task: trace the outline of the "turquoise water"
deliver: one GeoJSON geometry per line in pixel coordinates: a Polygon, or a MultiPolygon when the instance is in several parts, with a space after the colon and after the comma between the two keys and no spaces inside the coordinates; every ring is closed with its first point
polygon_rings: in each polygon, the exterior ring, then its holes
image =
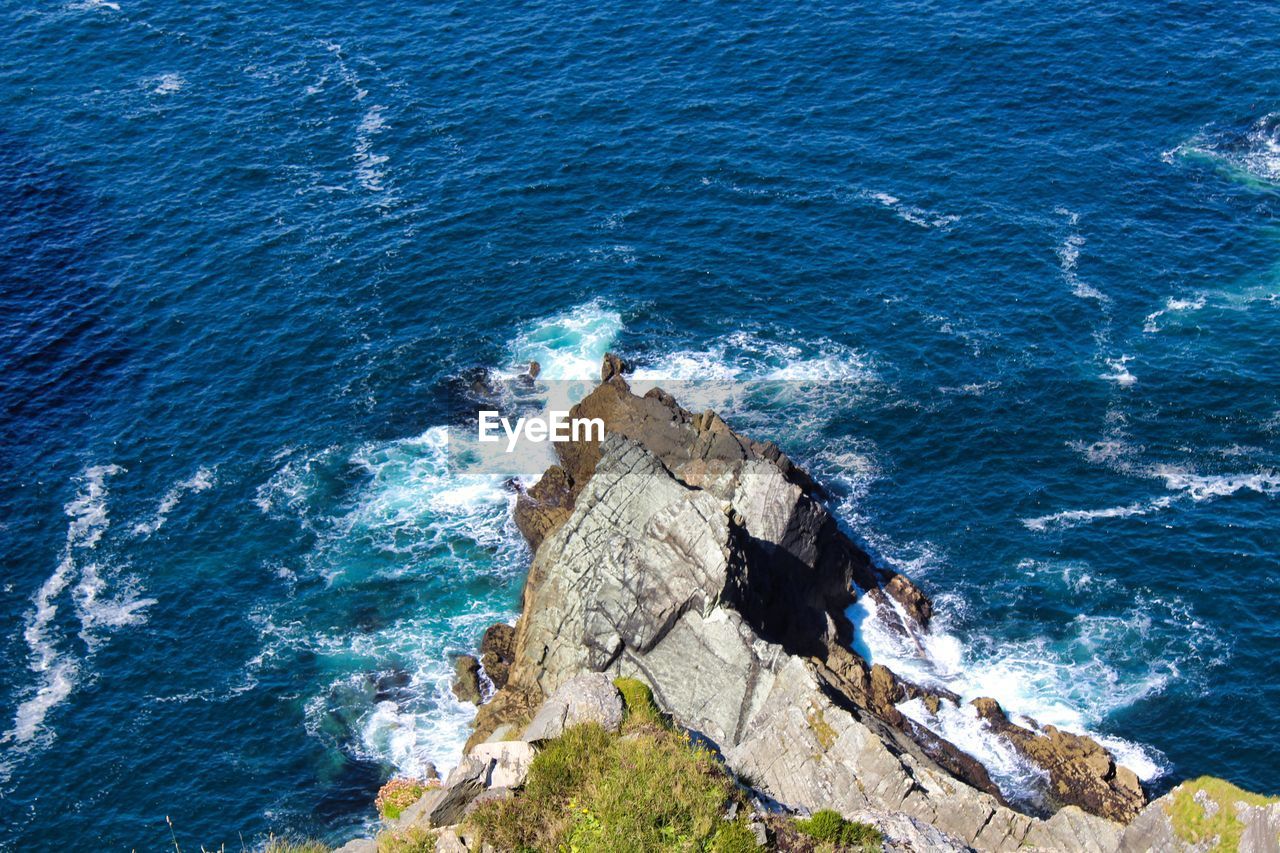
{"type": "MultiPolygon", "coordinates": [[[[389,774],[451,764],[473,710],[448,695],[448,654],[471,649],[487,623],[514,616],[528,553],[512,529],[501,481],[448,466],[442,445],[454,380],[479,366],[508,371],[535,357],[553,379],[591,378],[607,348],[627,354],[643,378],[796,379],[787,395],[731,394],[716,401],[742,430],[777,439],[832,487],[840,518],[882,559],[916,578],[938,601],[939,623],[923,659],[898,648],[860,611],[859,647],[907,672],[1106,739],[1159,790],[1181,777],[1210,771],[1254,789],[1280,793],[1278,550],[1280,370],[1277,366],[1280,10],[1270,4],[974,4],[601,6],[253,4],[222,8],[104,1],[3,6],[9,49],[0,58],[0,476],[0,613],[0,849],[159,849],[170,845],[168,815],[185,850],[294,831],[342,841],[370,818],[373,792],[389,774]]],[[[1015,785],[1019,774],[961,719],[935,722],[1015,785]]]]}

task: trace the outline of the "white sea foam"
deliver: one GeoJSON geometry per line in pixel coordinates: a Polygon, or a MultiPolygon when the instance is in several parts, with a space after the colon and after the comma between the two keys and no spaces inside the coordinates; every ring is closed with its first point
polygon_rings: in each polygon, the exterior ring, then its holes
{"type": "Polygon", "coordinates": [[[90,651],[95,651],[105,639],[103,632],[146,622],[145,609],[157,602],[154,598],[141,597],[139,578],[129,575],[122,576],[112,571],[105,577],[108,570],[93,561],[81,566],[79,580],[73,592],[76,613],[81,625],[80,636],[90,651]]]}
{"type": "Polygon", "coordinates": [[[1111,372],[1099,374],[1099,378],[1114,382],[1122,386],[1129,386],[1137,383],[1137,377],[1129,371],[1127,365],[1134,359],[1130,356],[1123,355],[1117,358],[1107,358],[1106,363],[1111,372]]]}
{"type": "Polygon", "coordinates": [[[186,495],[207,491],[215,485],[216,478],[215,469],[201,466],[192,476],[173,485],[162,497],[152,518],[148,521],[136,523],[133,528],[134,535],[149,536],[163,527],[169,515],[186,495]]]}
{"type": "Polygon", "coordinates": [[[1040,790],[1047,781],[1047,773],[1017,751],[1010,742],[992,732],[988,723],[980,718],[975,707],[967,703],[956,706],[945,703],[941,705],[937,714],[930,713],[920,698],[901,703],[898,708],[908,717],[938,735],[977,760],[987,769],[992,779],[1006,796],[1014,800],[1033,799],[1033,792],[1040,790]]]}
{"type": "Polygon", "coordinates": [[[279,518],[294,517],[300,520],[305,526],[309,526],[310,502],[315,486],[318,470],[331,462],[342,450],[335,445],[317,451],[300,452],[294,447],[285,448],[273,458],[273,462],[282,463],[267,481],[256,488],[255,503],[263,513],[279,518]]]}
{"type": "MultiPolygon", "coordinates": [[[[1190,464],[1167,462],[1145,462],[1141,459],[1143,448],[1132,445],[1118,436],[1089,444],[1073,442],[1068,444],[1088,461],[1129,476],[1158,480],[1170,491],[1180,493],[1174,497],[1200,502],[1230,496],[1243,492],[1251,492],[1268,496],[1280,495],[1280,473],[1273,469],[1260,467],[1253,470],[1211,473],[1203,473],[1190,464]]],[[[1159,498],[1150,502],[1150,509],[1163,509],[1173,505],[1171,498],[1159,498]]]]}
{"type": "Polygon", "coordinates": [[[926,229],[937,228],[945,229],[960,219],[958,215],[945,215],[913,205],[905,203],[897,197],[885,192],[866,192],[864,196],[891,210],[903,220],[926,229]]]}
{"type": "MultiPolygon", "coordinates": [[[[390,157],[374,150],[376,138],[388,128],[385,105],[375,103],[365,107],[354,130],[354,139],[351,157],[356,184],[363,190],[380,196],[379,205],[387,205],[393,201],[386,168],[390,157]]],[[[350,90],[353,103],[363,105],[370,94],[360,76],[348,61],[343,46],[337,42],[327,41],[322,43],[332,58],[330,69],[342,83],[350,90]]],[[[319,93],[327,74],[320,83],[307,88],[307,94],[319,93]]]]}
{"type": "MultiPolygon", "coordinates": [[[[87,665],[66,647],[68,638],[62,635],[55,621],[61,602],[69,592],[80,626],[80,636],[88,645],[90,656],[104,638],[104,632],[143,621],[144,609],[155,601],[139,597],[139,585],[136,578],[124,578],[121,588],[111,593],[109,580],[122,581],[115,572],[104,570],[98,561],[84,559],[95,550],[109,526],[107,479],[125,472],[119,465],[99,465],[88,467],[80,477],[80,487],[75,497],[63,508],[69,520],[63,549],[56,567],[34,595],[22,634],[29,651],[29,668],[35,677],[35,683],[17,707],[12,728],[0,736],[0,744],[10,745],[14,758],[34,746],[47,744],[55,734],[46,724],[47,715],[72,694],[87,665]]],[[[0,781],[7,779],[13,768],[13,760],[0,763],[0,781]]]]}
{"type": "MultiPolygon", "coordinates": [[[[1145,674],[1123,676],[1100,652],[1116,643],[1138,644],[1150,629],[1149,602],[1139,602],[1134,613],[1119,617],[1077,617],[1074,636],[1066,642],[1052,642],[1046,637],[968,645],[948,630],[942,601],[936,602],[939,611],[930,630],[907,637],[889,625],[874,598],[865,595],[848,610],[856,629],[855,647],[871,662],[883,663],[906,680],[959,693],[964,703],[983,696],[995,698],[1018,722],[1056,725],[1063,730],[1093,735],[1092,729],[1111,712],[1160,691],[1177,671],[1177,663],[1164,659],[1152,663],[1145,674]]],[[[1038,774],[989,731],[970,709],[945,707],[940,715],[930,715],[921,704],[907,703],[900,707],[906,714],[983,762],[1005,794],[1016,799],[1034,799],[1038,774]]],[[[1164,766],[1159,756],[1135,745],[1107,738],[1109,743],[1122,744],[1126,765],[1145,780],[1161,774],[1164,766]]],[[[901,610],[891,599],[888,606],[901,610]]]]}
{"type": "Polygon", "coordinates": [[[110,11],[117,12],[121,10],[120,5],[112,0],[81,0],[81,2],[72,3],[68,8],[78,11],[85,11],[89,10],[100,11],[110,11]]]}
{"type": "MultiPolygon", "coordinates": [[[[373,577],[409,581],[425,577],[446,578],[449,583],[514,581],[527,567],[528,553],[510,515],[515,496],[504,481],[451,445],[450,430],[437,425],[416,436],[389,442],[370,442],[345,453],[335,447],[312,453],[291,449],[277,458],[278,469],[257,491],[260,508],[278,518],[293,518],[316,535],[316,543],[306,559],[304,572],[327,579],[331,589],[359,584],[373,577]],[[362,472],[361,483],[339,503],[336,515],[326,508],[333,499],[332,479],[351,471],[362,472]]],[[[505,605],[476,600],[467,611],[448,616],[437,607],[419,608],[371,631],[355,634],[290,616],[288,606],[255,616],[263,639],[260,652],[246,665],[244,683],[252,683],[262,668],[287,659],[286,652],[305,650],[338,674],[306,703],[307,728],[319,738],[332,738],[331,718],[340,720],[345,733],[341,748],[358,758],[391,764],[402,775],[422,775],[430,761],[445,772],[467,737],[475,709],[452,696],[450,654],[472,650],[485,626],[512,618],[505,605]],[[387,689],[373,693],[371,673],[396,674],[387,689]]],[[[601,301],[592,301],[523,325],[511,342],[500,376],[511,378],[526,371],[529,361],[539,361],[542,379],[560,380],[565,389],[579,381],[581,394],[588,392],[623,323],[619,312],[601,301]]]]}
{"type": "Polygon", "coordinates": [[[837,407],[846,406],[881,383],[869,356],[845,345],[824,339],[808,340],[798,344],[775,340],[750,331],[737,331],[714,339],[709,345],[696,349],[676,349],[641,358],[628,380],[638,395],[658,386],[677,393],[682,405],[694,410],[710,408],[736,417],[741,428],[769,431],[784,419],[792,432],[809,436],[837,407]]]}
{"type": "Polygon", "coordinates": [[[578,380],[586,382],[598,378],[603,355],[613,346],[623,327],[622,313],[601,300],[594,300],[524,325],[509,346],[510,361],[502,375],[509,376],[524,372],[531,361],[537,361],[541,366],[540,378],[550,380],[578,380]]]}
{"type": "Polygon", "coordinates": [[[1022,523],[1031,530],[1042,531],[1055,527],[1064,528],[1092,522],[1101,519],[1124,518],[1146,515],[1159,510],[1168,508],[1172,503],[1172,497],[1164,497],[1117,506],[1096,509],[1068,510],[1037,517],[1022,519],[1022,523]]]}
{"type": "Polygon", "coordinates": [[[169,95],[174,94],[182,90],[186,86],[186,81],[183,76],[177,73],[167,73],[157,77],[151,78],[148,84],[152,93],[159,95],[169,95]]]}
{"type": "Polygon", "coordinates": [[[1071,288],[1074,295],[1083,299],[1092,299],[1104,304],[1109,304],[1111,298],[1081,278],[1077,269],[1081,251],[1088,240],[1076,230],[1079,222],[1079,214],[1064,208],[1057,208],[1055,212],[1067,218],[1071,230],[1058,246],[1056,252],[1062,277],[1071,288]]]}
{"type": "Polygon", "coordinates": [[[83,475],[81,489],[75,498],[64,507],[65,514],[70,518],[63,553],[56,569],[42,585],[34,597],[33,608],[28,614],[24,637],[32,655],[32,670],[38,673],[50,669],[59,657],[59,652],[49,632],[58,609],[57,600],[73,581],[78,571],[75,556],[77,552],[94,549],[109,525],[107,507],[108,489],[106,479],[124,472],[122,467],[115,465],[91,466],[83,475]]]}
{"type": "Polygon", "coordinates": [[[389,160],[388,156],[376,153],[373,149],[374,137],[383,132],[386,127],[384,115],[385,105],[373,104],[364,114],[356,129],[356,138],[353,155],[357,180],[361,187],[370,192],[382,192],[385,188],[386,173],[384,168],[389,160]]]}
{"type": "Polygon", "coordinates": [[[1181,298],[1169,297],[1166,301],[1164,307],[1148,315],[1145,319],[1143,329],[1144,333],[1155,333],[1160,331],[1161,327],[1158,321],[1167,314],[1185,312],[1196,311],[1204,308],[1206,304],[1206,298],[1203,294],[1190,298],[1181,298]]]}
{"type": "MultiPolygon", "coordinates": [[[[392,579],[411,583],[431,576],[449,585],[486,580],[511,583],[527,567],[527,550],[512,523],[510,509],[515,496],[499,476],[489,475],[450,455],[450,431],[439,425],[408,439],[364,444],[344,455],[332,448],[316,454],[294,451],[260,491],[260,498],[273,516],[292,517],[316,535],[316,543],[306,559],[305,571],[328,581],[327,587],[307,594],[328,596],[336,589],[392,579]],[[328,482],[338,472],[361,471],[360,484],[330,510],[333,494],[328,482]]],[[[332,741],[335,720],[343,732],[336,746],[361,759],[386,763],[402,775],[421,776],[431,761],[446,770],[467,737],[474,710],[452,696],[449,654],[472,650],[485,626],[511,617],[504,604],[476,600],[466,611],[448,616],[438,604],[397,614],[393,621],[361,633],[296,616],[289,601],[256,616],[262,646],[231,691],[252,687],[264,667],[281,663],[303,651],[318,658],[321,668],[337,673],[306,702],[306,728],[317,737],[332,741]],[[373,683],[393,673],[389,688],[375,692],[373,683]]]]}
{"type": "Polygon", "coordinates": [[[1204,158],[1220,164],[1249,180],[1273,185],[1280,183],[1280,113],[1270,113],[1258,119],[1245,131],[1201,132],[1191,139],[1164,153],[1162,160],[1172,164],[1177,158],[1204,158]]]}
{"type": "Polygon", "coordinates": [[[1149,476],[1163,480],[1166,488],[1184,493],[1194,501],[1199,502],[1215,498],[1230,496],[1243,491],[1249,491],[1269,496],[1280,494],[1280,472],[1263,468],[1252,472],[1239,472],[1223,474],[1199,474],[1189,467],[1170,464],[1157,464],[1146,469],[1149,476]]]}

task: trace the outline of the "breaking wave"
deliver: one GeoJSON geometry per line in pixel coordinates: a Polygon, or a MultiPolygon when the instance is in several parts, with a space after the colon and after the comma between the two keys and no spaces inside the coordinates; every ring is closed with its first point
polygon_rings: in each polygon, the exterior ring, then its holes
{"type": "Polygon", "coordinates": [[[1204,308],[1207,300],[1203,294],[1192,298],[1177,298],[1171,297],[1167,299],[1163,307],[1146,316],[1143,327],[1144,333],[1155,333],[1161,331],[1162,327],[1159,319],[1169,314],[1196,311],[1204,308]]]}
{"type": "Polygon", "coordinates": [[[163,496],[152,519],[136,523],[133,528],[134,535],[149,536],[164,526],[170,513],[174,510],[186,495],[207,491],[215,485],[215,472],[213,468],[201,466],[192,476],[172,486],[163,496]]]}
{"type": "MultiPolygon", "coordinates": [[[[982,761],[1007,797],[1033,802],[1039,773],[989,729],[966,703],[980,697],[996,698],[1016,722],[1048,725],[1090,736],[1111,750],[1120,762],[1146,781],[1159,777],[1167,766],[1162,756],[1148,748],[1097,731],[1108,714],[1159,693],[1191,667],[1225,654],[1225,644],[1195,619],[1183,603],[1152,598],[1144,593],[1124,612],[1080,613],[1063,624],[1039,626],[1045,632],[1019,640],[978,634],[965,643],[949,625],[959,604],[954,598],[940,597],[937,617],[930,630],[908,637],[892,627],[872,597],[863,597],[848,610],[856,629],[856,649],[872,662],[884,664],[908,681],[957,693],[963,699],[960,709],[945,704],[938,715],[930,714],[918,700],[899,706],[905,714],[982,761]],[[1198,637],[1185,646],[1182,638],[1194,632],[1198,637]]],[[[1024,568],[1032,586],[1051,584],[1064,595],[1081,597],[1096,589],[1118,594],[1084,569],[1026,562],[1024,568]]]]}
{"type": "Polygon", "coordinates": [[[928,229],[937,228],[945,229],[961,219],[956,215],[945,215],[913,205],[904,202],[897,197],[885,192],[866,192],[865,197],[894,212],[897,216],[905,221],[917,226],[928,229]]]}

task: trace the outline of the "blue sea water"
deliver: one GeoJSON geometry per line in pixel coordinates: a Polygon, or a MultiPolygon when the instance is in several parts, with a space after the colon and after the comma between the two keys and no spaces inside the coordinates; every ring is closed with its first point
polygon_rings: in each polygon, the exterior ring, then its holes
{"type": "MultiPolygon", "coordinates": [[[[167,815],[184,850],[254,842],[270,831],[345,840],[371,818],[372,793],[387,776],[451,764],[473,710],[450,697],[448,654],[472,649],[487,623],[514,617],[528,553],[513,530],[502,483],[446,464],[449,382],[477,366],[504,370],[536,357],[551,378],[591,378],[606,348],[624,353],[644,378],[798,379],[801,399],[721,401],[734,425],[780,442],[833,488],[837,513],[877,556],[923,584],[939,605],[925,658],[899,648],[855,607],[861,649],[909,673],[1105,739],[1159,791],[1182,777],[1208,772],[1280,794],[1280,514],[1280,76],[1280,6],[1258,2],[653,4],[247,3],[215,7],[158,0],[6,1],[0,70],[0,771],[0,849],[158,850],[172,845],[167,815]]],[[[962,719],[930,721],[1017,784],[1018,772],[962,719]]]]}

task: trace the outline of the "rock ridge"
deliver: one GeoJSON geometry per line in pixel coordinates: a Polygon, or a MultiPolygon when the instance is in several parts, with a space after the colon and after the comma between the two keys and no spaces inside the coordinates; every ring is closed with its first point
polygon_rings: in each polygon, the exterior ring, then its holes
{"type": "Polygon", "coordinates": [[[976,700],[975,708],[994,736],[1004,738],[1047,779],[1039,814],[1012,809],[979,761],[898,711],[899,702],[917,697],[935,712],[944,702],[959,707],[960,696],[904,680],[880,664],[871,665],[852,650],[853,628],[844,613],[857,598],[869,595],[894,629],[910,635],[926,631],[933,609],[927,596],[906,577],[878,565],[838,527],[820,486],[775,445],[739,436],[713,411],[692,414],[661,389],[632,394],[622,361],[611,354],[604,359],[600,384],[575,407],[570,416],[600,418],[605,423],[605,440],[555,444],[559,462],[516,499],[515,522],[535,551],[513,636],[508,625],[481,656],[497,691],[479,710],[468,752],[501,727],[524,727],[543,701],[584,672],[639,678],[651,686],[657,703],[681,725],[717,746],[730,770],[758,792],[790,809],[904,813],[978,849],[1115,850],[1124,827],[1147,803],[1138,779],[1091,738],[1011,721],[993,700],[976,700]]]}

